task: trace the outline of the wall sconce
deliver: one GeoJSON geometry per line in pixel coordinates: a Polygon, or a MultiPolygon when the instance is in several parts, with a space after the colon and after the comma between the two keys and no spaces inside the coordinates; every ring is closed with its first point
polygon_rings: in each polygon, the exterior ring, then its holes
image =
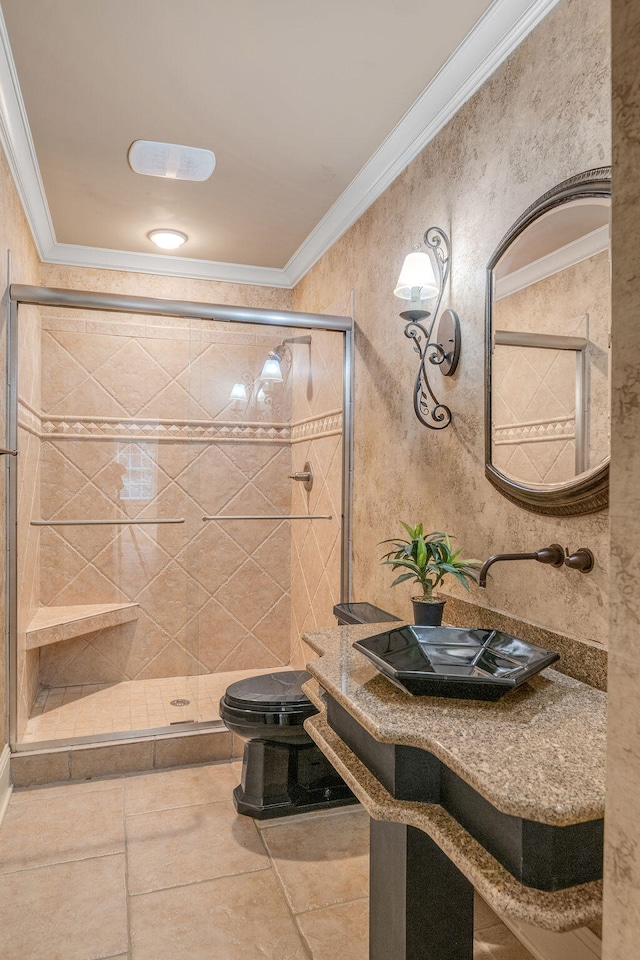
{"type": "Polygon", "coordinates": [[[237,383],[233,385],[229,398],[231,401],[247,402],[248,398],[246,383],[242,383],[237,383]]]}
{"type": "Polygon", "coordinates": [[[433,227],[425,231],[424,240],[432,255],[418,249],[420,245],[406,257],[394,293],[399,298],[410,301],[411,308],[399,314],[407,323],[404,330],[405,336],[414,341],[414,350],[419,354],[420,360],[414,388],[414,411],[420,422],[431,429],[444,429],[451,423],[452,413],[446,405],[439,403],[429,382],[426,362],[437,366],[443,376],[452,376],[456,371],[460,350],[460,327],[457,314],[449,309],[444,311],[437,326],[438,313],[450,269],[451,245],[448,237],[441,228],[433,227]],[[437,297],[433,313],[422,309],[420,302],[437,297]],[[436,265],[437,277],[434,273],[432,258],[436,265]],[[421,322],[430,317],[430,323],[421,322]]]}
{"type": "Polygon", "coordinates": [[[229,400],[234,401],[237,409],[241,406],[246,406],[255,394],[255,402],[260,406],[267,404],[271,405],[273,401],[264,385],[271,383],[282,383],[284,379],[281,366],[282,362],[291,363],[291,352],[289,344],[310,344],[312,339],[310,335],[284,339],[272,350],[268,354],[259,377],[254,380],[250,375],[246,374],[242,377],[242,382],[234,383],[229,396],[229,400]]]}

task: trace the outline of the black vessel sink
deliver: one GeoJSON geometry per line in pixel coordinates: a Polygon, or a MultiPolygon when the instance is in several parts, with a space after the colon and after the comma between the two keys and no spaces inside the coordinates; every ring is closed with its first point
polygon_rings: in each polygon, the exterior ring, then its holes
{"type": "Polygon", "coordinates": [[[354,643],[354,647],[366,656],[392,682],[410,694],[453,698],[489,700],[493,702],[560,658],[558,654],[541,648],[497,630],[467,629],[448,627],[402,626],[354,643]]]}

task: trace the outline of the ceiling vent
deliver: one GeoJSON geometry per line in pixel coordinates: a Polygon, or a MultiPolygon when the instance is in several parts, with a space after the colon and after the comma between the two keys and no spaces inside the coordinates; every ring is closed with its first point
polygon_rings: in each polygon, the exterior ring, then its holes
{"type": "Polygon", "coordinates": [[[203,181],[208,179],[214,171],[216,164],[215,154],[210,150],[162,142],[143,140],[136,140],[131,145],[128,152],[128,160],[132,170],[136,173],[144,175],[192,181],[203,181]]]}

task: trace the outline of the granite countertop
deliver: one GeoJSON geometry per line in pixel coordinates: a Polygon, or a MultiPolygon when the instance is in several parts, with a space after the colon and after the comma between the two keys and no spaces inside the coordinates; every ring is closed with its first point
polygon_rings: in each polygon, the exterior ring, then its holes
{"type": "Polygon", "coordinates": [[[389,623],[347,626],[307,632],[302,639],[321,656],[306,666],[321,686],[379,742],[401,744],[420,748],[432,753],[503,813],[556,826],[563,826],[604,817],[605,790],[606,693],[549,668],[496,703],[410,696],[392,684],[360,653],[351,647],[354,642],[389,629],[389,623]]]}

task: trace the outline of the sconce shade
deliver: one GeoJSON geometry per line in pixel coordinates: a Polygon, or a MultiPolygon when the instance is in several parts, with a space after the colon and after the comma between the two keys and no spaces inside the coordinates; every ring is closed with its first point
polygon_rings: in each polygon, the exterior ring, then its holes
{"type": "Polygon", "coordinates": [[[280,363],[274,356],[268,356],[264,364],[260,378],[262,381],[277,382],[283,382],[283,380],[280,363]]]}
{"type": "Polygon", "coordinates": [[[235,383],[232,388],[229,399],[236,401],[236,400],[245,401],[247,400],[247,393],[246,386],[242,383],[235,383]]]}
{"type": "Polygon", "coordinates": [[[406,256],[394,293],[398,297],[405,300],[412,300],[412,289],[420,288],[419,300],[434,298],[439,292],[439,287],[435,277],[431,259],[426,252],[414,251],[406,256]]]}

